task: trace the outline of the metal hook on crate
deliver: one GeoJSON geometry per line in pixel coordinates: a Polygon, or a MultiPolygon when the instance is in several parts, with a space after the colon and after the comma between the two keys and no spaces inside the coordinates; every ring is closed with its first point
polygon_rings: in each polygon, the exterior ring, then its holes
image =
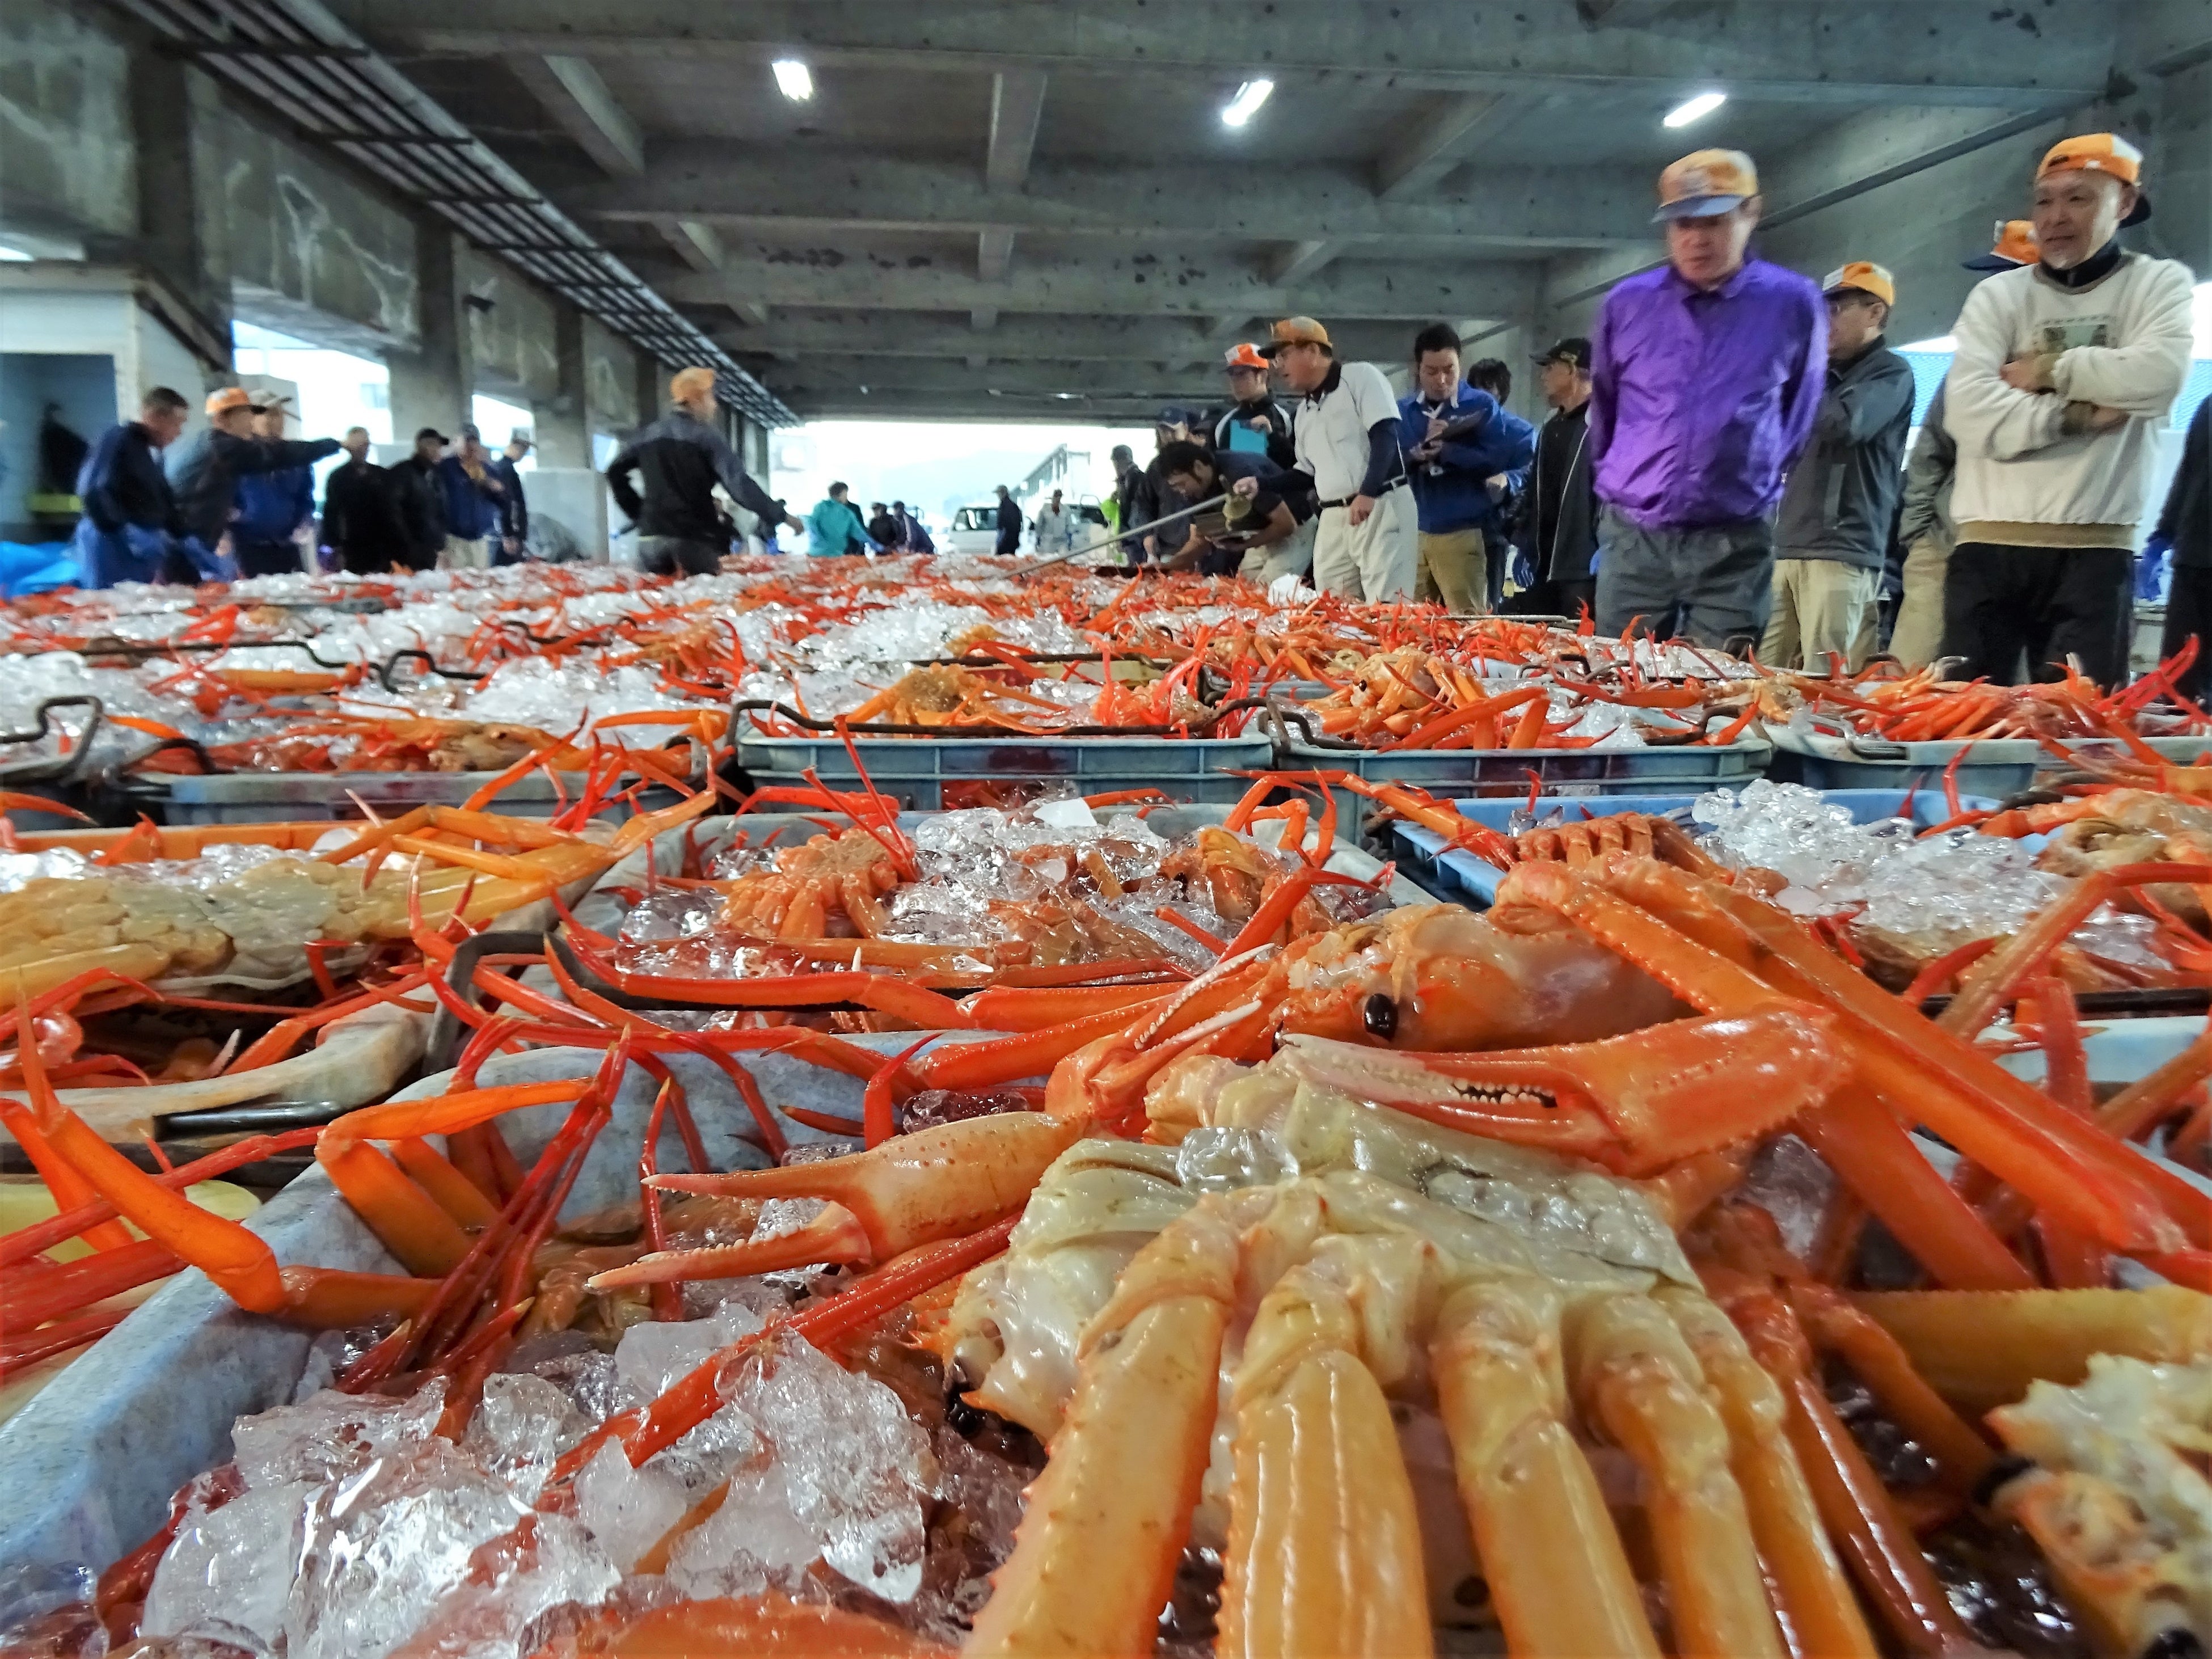
{"type": "Polygon", "coordinates": [[[377,672],[380,683],[386,690],[397,693],[398,688],[392,683],[394,672],[401,661],[410,659],[420,660],[427,672],[448,679],[478,681],[489,678],[489,672],[449,669],[440,665],[428,651],[410,647],[396,650],[377,672]]]}

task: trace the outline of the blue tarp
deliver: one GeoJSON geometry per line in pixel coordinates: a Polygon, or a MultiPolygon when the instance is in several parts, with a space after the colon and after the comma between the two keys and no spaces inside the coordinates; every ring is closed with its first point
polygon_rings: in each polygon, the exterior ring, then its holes
{"type": "Polygon", "coordinates": [[[0,597],[12,598],[46,592],[68,585],[82,584],[83,577],[68,543],[24,544],[0,541],[0,597]]]}

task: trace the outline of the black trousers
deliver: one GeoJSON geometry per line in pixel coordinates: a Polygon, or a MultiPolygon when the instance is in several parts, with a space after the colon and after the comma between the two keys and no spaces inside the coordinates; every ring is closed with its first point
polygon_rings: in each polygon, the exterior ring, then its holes
{"type": "Polygon", "coordinates": [[[639,542],[639,562],[645,573],[659,575],[707,575],[719,573],[725,547],[708,540],[672,537],[645,537],[639,542]]]}
{"type": "Polygon", "coordinates": [[[2193,637],[2197,641],[2198,656],[2176,682],[2176,690],[2191,701],[2201,702],[2212,669],[2212,568],[2174,564],[2160,646],[2161,658],[2170,658],[2193,637]]]}
{"type": "Polygon", "coordinates": [[[1540,581],[1506,599],[1502,608],[1505,614],[1528,616],[1562,616],[1576,621],[1586,605],[1595,616],[1596,582],[1595,576],[1583,579],[1562,579],[1540,581]]]}
{"type": "Polygon", "coordinates": [[[293,542],[250,540],[234,537],[234,552],[243,577],[302,574],[298,546],[293,542]]]}
{"type": "Polygon", "coordinates": [[[2102,687],[2125,684],[2132,619],[2133,555],[2129,550],[2025,547],[1961,542],[1953,550],[1946,574],[1942,655],[1966,659],[1956,677],[2008,684],[2063,679],[2068,656],[2078,658],[2082,672],[2102,687]]]}

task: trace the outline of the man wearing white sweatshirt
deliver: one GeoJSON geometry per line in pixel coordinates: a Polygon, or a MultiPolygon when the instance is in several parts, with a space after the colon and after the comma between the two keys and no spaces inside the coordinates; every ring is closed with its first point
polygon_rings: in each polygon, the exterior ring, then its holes
{"type": "Polygon", "coordinates": [[[1972,290],[1956,325],[1957,353],[1945,385],[1946,427],[1958,447],[1953,508],[1959,538],[1947,574],[1943,653],[1966,659],[1960,677],[1985,676],[1999,683],[2060,678],[2069,654],[2100,684],[2125,681],[2133,556],[2150,480],[2153,446],[2186,375],[2192,346],[2191,276],[2186,265],[2121,250],[2116,233],[2149,216],[2138,149],[2115,134],[2063,139],[2043,157],[2033,189],[2039,263],[1990,277],[1972,290]]]}

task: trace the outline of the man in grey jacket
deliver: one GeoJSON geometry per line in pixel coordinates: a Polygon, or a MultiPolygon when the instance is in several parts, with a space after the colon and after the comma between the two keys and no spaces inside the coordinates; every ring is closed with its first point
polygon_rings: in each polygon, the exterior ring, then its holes
{"type": "Polygon", "coordinates": [[[1829,275],[1823,285],[1829,315],[1826,385],[1809,442],[1790,471],[1778,513],[1771,613],[1759,653],[1766,665],[1826,672],[1833,657],[1856,669],[1874,651],[1880,580],[1912,409],[1914,382],[1909,364],[1885,343],[1881,334],[1895,295],[1889,272],[1867,261],[1852,261],[1829,275]]]}
{"type": "Polygon", "coordinates": [[[219,548],[234,511],[237,477],[307,466],[340,450],[337,440],[290,441],[255,435],[251,422],[258,411],[244,389],[231,386],[210,394],[204,406],[210,424],[195,437],[167,452],[164,466],[182,530],[163,580],[185,583],[235,579],[235,564],[219,548]]]}

